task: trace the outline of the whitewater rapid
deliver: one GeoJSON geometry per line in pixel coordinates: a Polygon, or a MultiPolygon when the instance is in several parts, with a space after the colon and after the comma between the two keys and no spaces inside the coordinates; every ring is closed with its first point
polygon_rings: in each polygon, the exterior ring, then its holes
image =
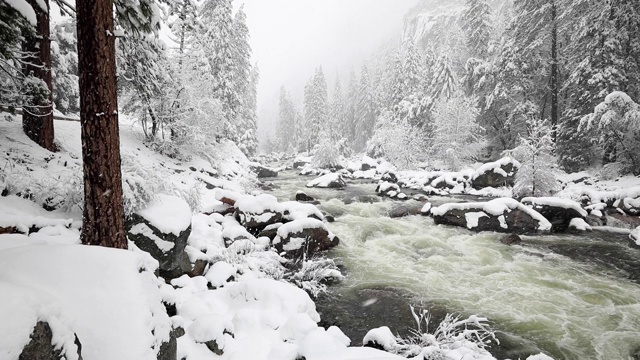
{"type": "Polygon", "coordinates": [[[270,192],[282,200],[291,200],[299,189],[320,200],[319,209],[337,218],[329,227],[341,240],[341,245],[331,252],[345,268],[348,276],[341,285],[340,289],[393,288],[409,295],[406,302],[436,305],[452,312],[467,315],[477,314],[489,318],[497,330],[520,347],[520,353],[542,351],[558,359],[628,359],[640,349],[640,288],[637,271],[640,267],[640,251],[629,247],[621,235],[577,236],[523,236],[523,246],[507,246],[498,242],[500,234],[486,233],[477,234],[463,229],[435,225],[431,219],[420,215],[393,219],[387,216],[388,212],[402,203],[388,200],[370,203],[356,201],[372,199],[376,184],[352,183],[347,190],[307,189],[303,187],[310,178],[284,172],[274,183],[279,187],[270,192]],[[626,261],[624,266],[617,266],[618,259],[626,261]]]}

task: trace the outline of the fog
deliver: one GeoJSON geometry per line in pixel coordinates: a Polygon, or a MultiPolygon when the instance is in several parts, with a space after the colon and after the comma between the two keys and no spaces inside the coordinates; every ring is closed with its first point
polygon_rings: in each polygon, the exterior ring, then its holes
{"type": "Polygon", "coordinates": [[[387,42],[398,40],[401,36],[404,14],[419,1],[414,0],[246,0],[236,2],[236,8],[243,3],[251,36],[250,42],[253,50],[253,58],[260,70],[260,83],[258,89],[259,134],[262,139],[266,133],[275,131],[275,121],[277,117],[279,89],[283,85],[289,90],[294,100],[301,106],[301,98],[305,83],[313,75],[315,67],[322,66],[328,81],[329,92],[333,89],[335,76],[338,72],[343,83],[348,80],[350,70],[354,66],[358,69],[366,58],[387,42]]]}

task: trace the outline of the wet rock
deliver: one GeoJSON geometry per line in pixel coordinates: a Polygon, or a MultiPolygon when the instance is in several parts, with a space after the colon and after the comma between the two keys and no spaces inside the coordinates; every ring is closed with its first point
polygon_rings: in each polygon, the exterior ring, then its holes
{"type": "MultiPolygon", "coordinates": [[[[17,360],[59,360],[66,359],[66,355],[62,353],[62,349],[56,349],[52,342],[52,331],[48,323],[40,321],[38,321],[35,326],[30,336],[30,341],[23,349],[17,360]]],[[[79,359],[82,360],[81,348],[82,347],[80,342],[76,335],[75,339],[75,343],[77,347],[77,354],[79,359]]]]}
{"type": "Polygon", "coordinates": [[[279,212],[266,210],[260,213],[252,213],[243,211],[239,209],[236,209],[235,216],[239,223],[246,228],[249,232],[253,234],[257,234],[269,225],[281,222],[283,218],[283,214],[279,212]]]}
{"type": "Polygon", "coordinates": [[[522,240],[520,236],[516,234],[509,234],[511,235],[506,235],[501,237],[499,240],[502,244],[509,245],[517,245],[522,243],[522,240]]]}
{"type": "Polygon", "coordinates": [[[607,220],[605,216],[603,215],[599,216],[593,213],[588,215],[585,219],[586,222],[591,226],[606,226],[607,224],[607,220]]]}
{"type": "Polygon", "coordinates": [[[157,356],[158,360],[177,360],[177,330],[173,329],[175,330],[170,331],[170,336],[169,341],[161,344],[157,356]]]}
{"type": "Polygon", "coordinates": [[[487,231],[523,234],[542,232],[548,232],[551,228],[551,223],[540,214],[534,210],[529,208],[513,199],[502,198],[487,202],[475,203],[464,203],[444,204],[438,207],[431,209],[430,214],[433,218],[436,224],[449,225],[463,227],[475,231],[487,231]]]}
{"type": "Polygon", "coordinates": [[[338,245],[339,241],[338,237],[331,233],[326,227],[322,221],[310,217],[305,219],[299,219],[283,225],[277,230],[277,235],[272,242],[272,244],[278,252],[284,252],[286,257],[293,258],[301,258],[306,255],[308,257],[312,256],[320,252],[328,250],[338,245]]]}
{"type": "Polygon", "coordinates": [[[298,191],[296,194],[295,200],[297,201],[306,202],[312,202],[316,200],[312,197],[301,191],[298,191]]]}
{"type": "Polygon", "coordinates": [[[551,232],[556,233],[566,232],[573,218],[578,218],[585,220],[588,215],[587,211],[583,209],[579,203],[569,200],[550,197],[543,197],[537,198],[530,197],[522,199],[521,203],[531,207],[545,217],[552,225],[551,232]]]}
{"type": "Polygon", "coordinates": [[[258,178],[264,178],[277,177],[279,172],[275,170],[270,168],[259,165],[255,165],[257,166],[251,166],[251,171],[255,173],[256,174],[258,178]]]}
{"type": "Polygon", "coordinates": [[[483,188],[490,187],[497,188],[505,186],[513,186],[515,175],[520,165],[516,160],[507,157],[492,163],[485,164],[479,168],[471,178],[471,185],[473,188],[478,190],[483,188]]]}
{"type": "Polygon", "coordinates": [[[421,203],[416,205],[401,205],[396,207],[389,211],[389,217],[393,218],[397,218],[420,214],[420,211],[422,207],[421,203]]]}
{"type": "Polygon", "coordinates": [[[282,224],[281,223],[277,223],[268,226],[264,229],[258,234],[258,237],[266,237],[272,240],[276,237],[278,229],[282,224]]]}
{"type": "Polygon", "coordinates": [[[170,233],[164,233],[157,228],[144,218],[138,214],[133,213],[127,220],[125,224],[128,239],[135,243],[140,249],[148,253],[159,262],[159,272],[162,277],[166,279],[173,279],[191,271],[192,267],[189,258],[185,251],[187,240],[191,232],[191,225],[177,235],[170,233]]]}
{"type": "Polygon", "coordinates": [[[330,223],[331,223],[335,222],[335,218],[331,215],[325,214],[325,220],[330,223]]]}
{"type": "Polygon", "coordinates": [[[380,182],[376,188],[376,193],[382,196],[388,196],[392,197],[397,195],[400,191],[400,187],[397,184],[389,182],[380,182]]]}
{"type": "Polygon", "coordinates": [[[381,180],[386,182],[393,183],[397,183],[398,181],[398,179],[396,175],[392,172],[387,172],[382,175],[381,180]]]}
{"type": "Polygon", "coordinates": [[[630,216],[620,213],[614,209],[609,208],[606,212],[606,220],[607,226],[618,228],[627,229],[634,229],[640,225],[640,217],[636,216],[630,216]]]}

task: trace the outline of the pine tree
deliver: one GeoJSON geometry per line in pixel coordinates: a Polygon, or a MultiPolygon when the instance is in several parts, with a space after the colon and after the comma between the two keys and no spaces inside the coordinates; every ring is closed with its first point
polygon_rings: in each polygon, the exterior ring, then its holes
{"type": "Polygon", "coordinates": [[[339,75],[337,75],[332,100],[330,104],[330,119],[327,129],[334,144],[344,138],[347,138],[349,129],[346,115],[347,107],[343,92],[339,75]]]}
{"type": "Polygon", "coordinates": [[[570,54],[570,62],[575,65],[568,67],[571,71],[563,87],[569,95],[559,130],[558,149],[561,165],[570,170],[581,170],[597,161],[595,149],[591,145],[593,138],[577,131],[581,118],[592,112],[593,108],[603,100],[606,95],[614,91],[623,91],[635,98],[640,97],[640,25],[640,11],[634,1],[618,1],[614,3],[603,2],[579,1],[566,8],[562,18],[570,19],[572,32],[567,53],[570,54]]]}
{"type": "Polygon", "coordinates": [[[354,148],[355,150],[360,151],[365,150],[367,141],[371,138],[375,126],[376,114],[376,110],[374,107],[374,101],[373,97],[372,86],[370,82],[369,73],[367,66],[363,65],[361,73],[360,82],[358,91],[357,102],[355,117],[356,126],[355,127],[356,134],[354,148]]]}
{"type": "Polygon", "coordinates": [[[78,58],[81,118],[81,127],[84,179],[84,209],[81,239],[84,244],[98,245],[121,248],[128,248],[124,227],[124,213],[118,120],[115,57],[115,45],[113,13],[113,3],[109,0],[77,1],[78,58]],[[105,31],[96,31],[96,29],[105,29],[105,31]]]}
{"type": "Polygon", "coordinates": [[[277,128],[277,139],[280,145],[280,151],[287,151],[295,149],[298,145],[298,139],[297,128],[299,125],[296,118],[296,111],[288,93],[283,85],[280,90],[279,109],[279,114],[277,128]]]}
{"type": "Polygon", "coordinates": [[[56,109],[66,114],[79,112],[78,68],[77,42],[76,25],[75,18],[56,25],[53,30],[51,47],[52,51],[52,69],[53,99],[56,109]]]}
{"type": "Polygon", "coordinates": [[[457,87],[456,82],[457,84],[455,73],[449,55],[445,53],[440,56],[440,57],[434,66],[433,71],[434,76],[430,86],[432,98],[436,99],[442,97],[448,98],[452,96],[457,87]]]}
{"type": "Polygon", "coordinates": [[[358,85],[358,81],[355,69],[352,68],[350,75],[349,85],[348,85],[346,97],[346,106],[345,121],[347,125],[346,134],[345,136],[349,139],[351,148],[355,148],[356,134],[356,111],[357,105],[358,85]]]}
{"type": "Polygon", "coordinates": [[[463,29],[465,33],[467,46],[471,55],[481,59],[486,59],[488,56],[489,45],[492,29],[491,23],[492,11],[486,0],[467,0],[465,9],[462,16],[463,29]]]}
{"type": "Polygon", "coordinates": [[[308,150],[319,143],[319,135],[326,125],[328,117],[328,98],[326,81],[321,66],[316,71],[314,77],[309,81],[305,87],[304,101],[305,121],[305,131],[307,131],[306,140],[308,150]]]}
{"type": "Polygon", "coordinates": [[[23,129],[26,135],[42,147],[50,151],[55,151],[54,136],[52,90],[51,63],[49,8],[48,0],[39,1],[29,0],[29,3],[35,12],[37,21],[35,37],[31,33],[25,37],[24,52],[31,55],[23,64],[23,71],[26,77],[33,76],[42,84],[31,87],[31,101],[23,104],[23,113],[22,117],[23,129]]]}

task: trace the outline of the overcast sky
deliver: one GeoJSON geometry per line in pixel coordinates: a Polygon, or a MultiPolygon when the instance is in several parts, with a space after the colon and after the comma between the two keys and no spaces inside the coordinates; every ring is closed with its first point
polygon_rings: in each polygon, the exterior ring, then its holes
{"type": "Polygon", "coordinates": [[[301,103],[301,98],[304,85],[313,74],[316,67],[322,65],[325,74],[329,79],[329,86],[332,90],[335,75],[338,70],[343,83],[347,81],[352,66],[359,68],[364,60],[383,44],[394,39],[400,39],[404,15],[418,0],[235,0],[236,8],[244,3],[250,33],[254,59],[258,64],[260,71],[258,110],[260,118],[261,132],[274,127],[264,124],[276,120],[280,85],[284,85],[294,95],[294,101],[301,103]]]}

